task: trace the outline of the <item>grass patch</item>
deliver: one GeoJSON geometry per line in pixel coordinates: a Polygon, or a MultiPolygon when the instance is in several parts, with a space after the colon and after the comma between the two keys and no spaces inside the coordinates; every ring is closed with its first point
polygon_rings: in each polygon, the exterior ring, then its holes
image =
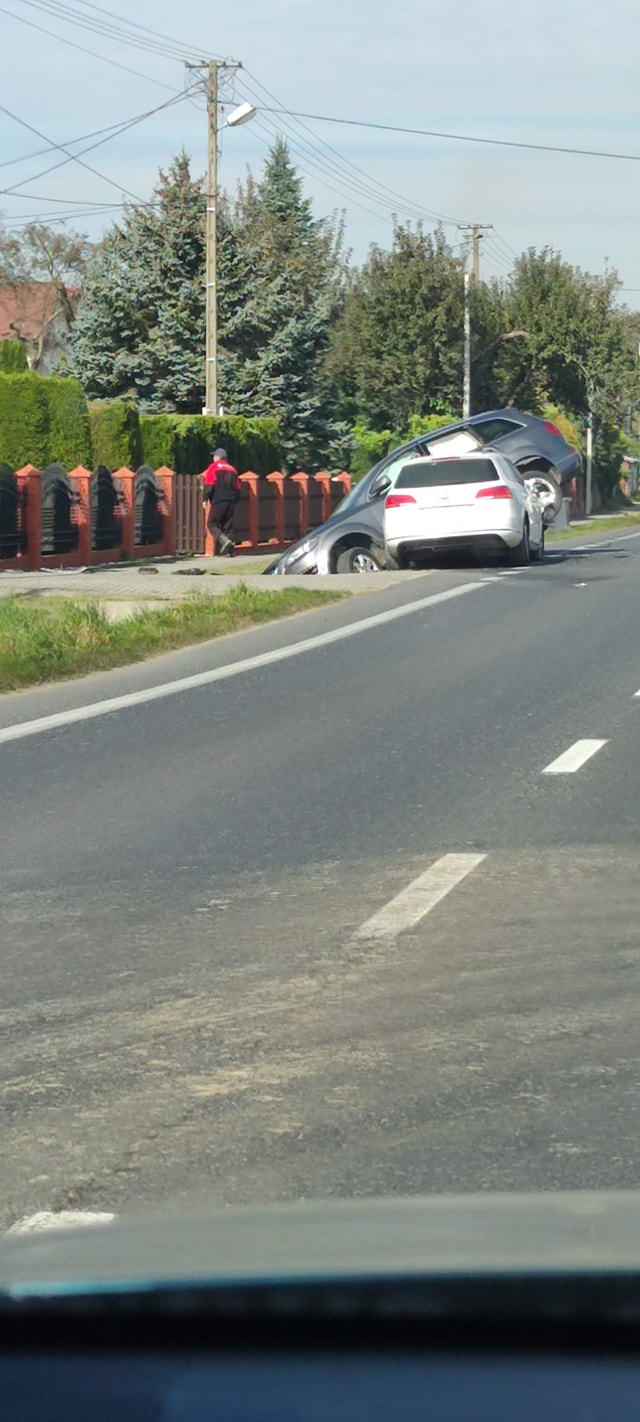
{"type": "Polygon", "coordinates": [[[260,575],[278,555],[276,551],[266,556],[256,556],[249,559],[236,556],[234,559],[226,561],[223,566],[219,562],[211,572],[218,576],[232,575],[237,576],[238,574],[245,576],[260,575]]]}
{"type": "Polygon", "coordinates": [[[276,591],[254,590],[241,584],[218,596],[196,593],[171,606],[142,612],[115,623],[109,622],[103,609],[95,601],[48,595],[37,601],[16,594],[0,598],[0,693],[139,661],[153,656],[338,600],[344,594],[309,588],[286,588],[276,591]]]}
{"type": "Polygon", "coordinates": [[[547,529],[546,536],[547,541],[557,541],[589,536],[593,533],[606,533],[613,530],[640,525],[640,513],[630,513],[608,518],[594,518],[577,527],[573,525],[562,529],[547,529]]]}

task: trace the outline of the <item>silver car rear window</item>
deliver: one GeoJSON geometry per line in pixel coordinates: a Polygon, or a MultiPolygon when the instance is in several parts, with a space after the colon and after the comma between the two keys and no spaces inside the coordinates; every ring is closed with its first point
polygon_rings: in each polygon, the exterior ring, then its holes
{"type": "Polygon", "coordinates": [[[436,460],[429,463],[414,462],[406,464],[402,469],[396,481],[395,488],[411,488],[494,482],[499,482],[499,474],[492,460],[478,458],[468,459],[463,458],[436,460]]]}

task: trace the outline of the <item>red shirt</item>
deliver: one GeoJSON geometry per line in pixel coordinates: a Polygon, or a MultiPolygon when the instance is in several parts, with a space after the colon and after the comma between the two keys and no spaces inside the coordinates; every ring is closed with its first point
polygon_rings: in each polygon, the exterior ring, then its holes
{"type": "MultiPolygon", "coordinates": [[[[234,476],[233,479],[228,481],[231,485],[236,494],[241,494],[242,490],[242,486],[236,469],[227,461],[221,459],[210,464],[207,468],[204,474],[204,484],[205,488],[211,489],[216,486],[218,473],[223,471],[234,476]]],[[[227,481],[221,481],[226,485],[227,481]]]]}

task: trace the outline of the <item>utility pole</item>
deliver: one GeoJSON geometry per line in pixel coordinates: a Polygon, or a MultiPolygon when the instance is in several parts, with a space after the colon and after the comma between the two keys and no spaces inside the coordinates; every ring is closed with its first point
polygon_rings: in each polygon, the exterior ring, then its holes
{"type": "Polygon", "coordinates": [[[471,307],[470,297],[471,277],[469,273],[465,271],[464,276],[464,365],[463,388],[463,419],[468,419],[471,414],[471,307]]]}
{"type": "Polygon", "coordinates": [[[212,59],[208,65],[208,82],[207,105],[208,133],[207,194],[206,219],[206,374],[205,415],[218,415],[217,344],[217,216],[218,182],[218,77],[219,61],[212,59]]]}
{"type": "MultiPolygon", "coordinates": [[[[212,59],[196,64],[187,64],[187,70],[204,71],[207,100],[208,146],[206,206],[206,228],[205,297],[206,319],[205,358],[205,403],[202,415],[215,415],[219,414],[217,353],[217,236],[218,178],[218,125],[221,81],[229,71],[235,72],[241,66],[235,62],[212,59]]],[[[255,111],[251,105],[245,103],[235,114],[235,123],[245,122],[255,111]]]]}
{"type": "Polygon", "coordinates": [[[466,235],[470,235],[472,240],[472,273],[465,272],[464,277],[464,364],[463,387],[463,419],[468,419],[471,414],[471,281],[475,284],[479,281],[479,264],[480,242],[483,232],[492,230],[491,225],[473,224],[459,224],[458,229],[466,235]]]}
{"type": "Polygon", "coordinates": [[[475,223],[473,224],[459,224],[457,229],[465,234],[471,236],[472,242],[472,273],[474,282],[479,281],[480,269],[480,241],[484,232],[494,230],[491,224],[484,225],[475,223]]]}
{"type": "Polygon", "coordinates": [[[590,517],[592,510],[592,478],[593,456],[593,414],[590,408],[588,415],[587,426],[586,457],[585,506],[585,513],[586,517],[590,517]]]}

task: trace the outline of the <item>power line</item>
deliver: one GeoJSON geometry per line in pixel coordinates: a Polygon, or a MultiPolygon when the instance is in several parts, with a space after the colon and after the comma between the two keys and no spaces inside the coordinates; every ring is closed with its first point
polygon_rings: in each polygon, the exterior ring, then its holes
{"type": "MultiPolygon", "coordinates": [[[[401,215],[419,221],[426,215],[432,219],[435,215],[396,194],[398,202],[390,201],[387,195],[390,190],[373,179],[363,182],[358,178],[352,178],[350,173],[345,173],[332,158],[326,158],[316,145],[311,143],[286,121],[280,126],[267,119],[261,122],[270,124],[268,130],[274,137],[285,128],[290,151],[298,157],[298,168],[320,182],[344,201],[352,203],[376,218],[383,216],[388,222],[391,216],[401,215]],[[363,198],[376,203],[385,210],[382,215],[360,200],[363,198]],[[312,172],[301,163],[300,158],[312,165],[312,172]],[[328,181],[327,174],[333,181],[328,181]]],[[[243,88],[248,87],[250,93],[257,97],[256,92],[251,86],[246,86],[243,80],[243,88]]],[[[258,109],[259,116],[265,111],[258,109]]]]}
{"type": "Polygon", "coordinates": [[[50,140],[31,125],[0,104],[0,110],[44,140],[51,143],[52,148],[65,154],[65,158],[59,162],[4,190],[0,190],[0,195],[12,195],[28,184],[56,170],[70,162],[75,162],[134,200],[144,204],[145,200],[139,198],[129,190],[82,161],[82,154],[101,146],[153,115],[182,101],[186,96],[182,93],[144,113],[124,122],[117,131],[117,134],[113,132],[80,150],[80,154],[72,153],[68,147],[50,140]]]}
{"type": "MultiPolygon", "coordinates": [[[[295,143],[290,142],[290,150],[297,156],[297,168],[325,186],[342,200],[347,200],[377,219],[384,217],[386,221],[391,221],[391,214],[376,212],[350,193],[333,185],[318,167],[317,162],[298,148],[295,143]],[[316,172],[304,165],[310,163],[316,168],[316,172]]],[[[254,122],[254,126],[263,130],[267,137],[260,140],[268,150],[272,147],[274,137],[278,131],[268,127],[259,117],[254,122]]]]}
{"type": "MultiPolygon", "coordinates": [[[[297,168],[315,181],[319,182],[343,201],[356,206],[378,220],[383,220],[393,225],[393,219],[399,216],[420,221],[423,215],[414,207],[407,207],[391,202],[384,195],[379,196],[375,189],[355,184],[336,167],[328,166],[322,155],[316,157],[314,149],[308,150],[298,147],[298,142],[306,142],[296,134],[292,140],[287,133],[288,149],[296,159],[297,168]],[[375,211],[363,198],[378,204],[382,211],[375,211]]],[[[262,140],[267,148],[271,147],[275,136],[281,131],[278,127],[265,125],[259,118],[256,123],[268,134],[268,139],[262,140]]]]}
{"type": "Polygon", "coordinates": [[[101,13],[132,28],[136,29],[179,48],[187,50],[190,55],[195,54],[196,50],[184,45],[182,41],[176,40],[155,30],[128,19],[108,10],[104,7],[90,2],[90,0],[79,0],[80,4],[90,9],[101,13]]]}
{"type": "MultiPolygon", "coordinates": [[[[489,273],[489,277],[506,283],[510,278],[511,274],[510,271],[497,261],[492,253],[488,252],[485,255],[485,266],[494,268],[489,273]]],[[[487,276],[483,274],[483,280],[487,281],[487,276]]]]}
{"type": "MultiPolygon", "coordinates": [[[[372,209],[359,202],[353,197],[354,193],[371,200],[378,200],[377,195],[363,184],[355,185],[351,179],[348,188],[344,186],[335,187],[328,179],[339,182],[343,175],[337,170],[336,165],[330,166],[321,154],[318,156],[316,150],[306,143],[305,139],[294,132],[293,141],[287,135],[291,152],[297,156],[300,169],[312,177],[318,179],[330,190],[343,200],[354,201],[372,216],[379,216],[372,209]],[[305,163],[310,164],[312,171],[305,167],[305,163]],[[305,146],[298,148],[298,142],[305,146]]],[[[283,126],[277,126],[261,117],[258,113],[257,124],[268,136],[267,146],[271,146],[273,139],[281,131],[283,126]]]]}
{"type": "MultiPolygon", "coordinates": [[[[295,155],[299,169],[333,192],[342,200],[353,204],[377,219],[388,221],[399,215],[419,220],[425,218],[453,223],[454,219],[413,202],[381,183],[356,165],[345,159],[332,146],[316,136],[305,124],[301,124],[285,109],[286,116],[281,124],[275,124],[261,105],[261,93],[278,102],[274,95],[256,77],[243,68],[239,96],[258,101],[257,126],[271,139],[284,129],[291,152],[295,155]],[[375,211],[370,205],[374,203],[384,211],[375,211]],[[345,169],[351,169],[357,174],[355,178],[345,169]],[[305,132],[311,136],[312,143],[305,136],[305,132]],[[247,82],[245,75],[254,82],[247,82]]],[[[269,146],[266,139],[261,139],[265,146],[269,146]]]]}
{"type": "MultiPolygon", "coordinates": [[[[48,146],[17,157],[0,161],[0,168],[14,165],[29,161],[35,158],[42,156],[55,150],[55,145],[48,146]]],[[[70,148],[76,144],[84,142],[89,139],[108,133],[114,133],[122,127],[122,121],[66,141],[66,146],[70,148]]]]}
{"type": "Polygon", "coordinates": [[[92,50],[64,36],[52,31],[5,8],[0,5],[0,12],[36,31],[69,46],[82,53],[98,59],[120,70],[171,92],[176,92],[173,86],[112,59],[98,52],[92,50]]]}
{"type": "Polygon", "coordinates": [[[515,260],[519,260],[519,255],[500,233],[494,228],[493,231],[493,235],[498,242],[502,245],[515,260]]]}
{"type": "MultiPolygon", "coordinates": [[[[363,198],[376,202],[385,209],[386,217],[398,210],[398,204],[392,205],[385,196],[380,197],[374,189],[343,175],[337,165],[331,165],[298,135],[294,132],[293,140],[287,135],[290,150],[298,159],[298,166],[308,173],[301,159],[312,166],[311,176],[317,178],[332,191],[343,200],[355,203],[374,216],[379,216],[369,208],[358,199],[363,198]],[[297,145],[304,144],[302,148],[297,145]],[[333,180],[327,181],[327,177],[333,180]],[[333,185],[339,183],[338,187],[333,185]]],[[[278,132],[278,128],[258,119],[265,132],[269,133],[271,142],[278,132]]],[[[408,215],[416,215],[415,209],[406,209],[408,215]]]]}
{"type": "MultiPolygon", "coordinates": [[[[86,15],[60,0],[19,0],[17,1],[76,28],[81,28],[132,48],[161,55],[170,59],[180,59],[183,55],[177,54],[163,43],[124,30],[120,24],[114,24],[90,15],[86,15]]],[[[192,57],[193,52],[185,49],[185,53],[192,57]]]]}
{"type": "MultiPolygon", "coordinates": [[[[82,218],[105,216],[110,213],[122,210],[122,204],[105,205],[98,209],[93,208],[89,210],[81,208],[62,214],[55,212],[42,214],[39,220],[48,224],[59,223],[64,224],[69,221],[76,221],[82,218]]],[[[29,214],[21,214],[6,220],[3,224],[7,229],[27,227],[33,223],[33,216],[29,214]]]]}
{"type": "MultiPolygon", "coordinates": [[[[136,202],[144,206],[151,206],[148,202],[121,185],[84,162],[81,157],[72,153],[63,145],[55,143],[45,134],[4,106],[0,104],[0,111],[44,141],[66,154],[68,160],[76,162],[83,168],[126,195],[136,202]]],[[[13,189],[3,190],[5,194],[10,194],[13,189]]],[[[16,188],[22,185],[15,185],[16,188]]]]}
{"type": "Polygon", "coordinates": [[[484,240],[485,247],[487,254],[493,261],[494,265],[501,267],[505,274],[510,274],[512,270],[512,264],[498,245],[494,241],[491,236],[487,236],[484,240]]]}
{"type": "MultiPolygon", "coordinates": [[[[94,208],[99,209],[105,206],[104,201],[84,199],[83,198],[71,199],[60,197],[53,195],[37,195],[22,193],[18,194],[24,200],[34,201],[76,207],[82,203],[87,209],[94,208]]],[[[14,194],[7,189],[2,195],[8,195],[13,196],[14,194]]]]}
{"type": "MultiPolygon", "coordinates": [[[[454,225],[458,224],[461,220],[427,208],[420,204],[413,203],[402,195],[384,185],[350,160],[345,158],[331,145],[314,133],[306,124],[298,122],[297,127],[302,127],[312,138],[316,143],[320,143],[329,152],[334,155],[342,166],[347,166],[367,180],[367,184],[371,184],[399,202],[406,208],[414,212],[419,212],[431,219],[454,225]]],[[[243,68],[243,76],[247,75],[260,90],[275,102],[279,102],[274,94],[268,89],[249,71],[243,68]]],[[[297,116],[289,110],[285,109],[287,116],[295,120],[297,116]]]]}
{"type": "Polygon", "coordinates": [[[272,114],[289,114],[293,117],[318,122],[324,122],[416,136],[424,136],[455,141],[528,150],[624,161],[640,162],[640,155],[600,150],[593,150],[557,145],[549,145],[502,139],[491,138],[440,131],[427,130],[419,128],[325,115],[296,112],[283,109],[271,109],[272,114]]]}

